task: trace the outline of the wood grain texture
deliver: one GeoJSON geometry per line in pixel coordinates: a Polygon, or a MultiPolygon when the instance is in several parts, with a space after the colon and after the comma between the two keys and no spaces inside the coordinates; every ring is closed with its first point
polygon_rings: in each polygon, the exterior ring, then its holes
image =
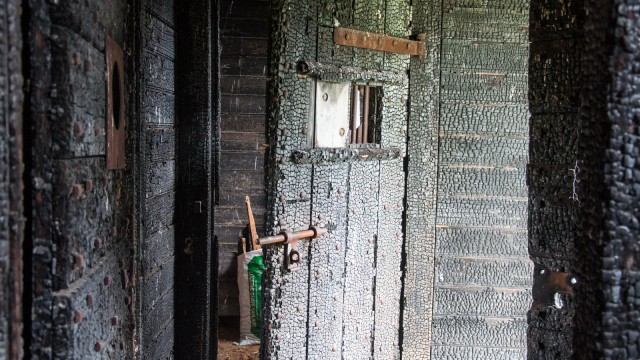
{"type": "Polygon", "coordinates": [[[220,180],[217,190],[217,205],[215,215],[215,232],[220,242],[226,246],[221,247],[219,268],[220,294],[218,298],[221,316],[237,316],[237,304],[230,305],[237,297],[237,282],[236,275],[237,267],[233,266],[238,248],[237,243],[242,234],[242,228],[248,221],[244,200],[247,195],[251,197],[256,225],[259,235],[264,234],[266,201],[264,168],[266,144],[267,82],[269,18],[269,1],[238,1],[225,0],[220,2],[221,20],[221,38],[222,76],[220,80],[220,91],[222,98],[220,136],[220,180]]]}

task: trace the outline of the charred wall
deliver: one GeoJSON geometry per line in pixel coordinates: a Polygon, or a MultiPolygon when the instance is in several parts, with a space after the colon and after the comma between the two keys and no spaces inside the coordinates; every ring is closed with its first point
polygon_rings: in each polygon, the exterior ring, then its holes
{"type": "Polygon", "coordinates": [[[23,82],[21,60],[22,39],[20,21],[20,1],[5,1],[0,6],[0,56],[2,60],[0,68],[0,225],[0,359],[22,359],[22,274],[23,270],[22,251],[24,236],[23,197],[23,142],[22,125],[23,93],[22,88],[23,82]]]}
{"type": "Polygon", "coordinates": [[[219,316],[235,316],[239,315],[236,275],[236,257],[239,249],[238,242],[248,221],[245,203],[245,196],[250,195],[257,228],[259,234],[264,234],[264,216],[266,204],[264,164],[266,113],[266,94],[269,23],[269,2],[260,0],[244,1],[222,0],[220,6],[220,29],[221,45],[220,54],[221,136],[220,171],[217,191],[218,203],[215,213],[215,232],[220,244],[219,257],[219,316]]]}
{"type": "Polygon", "coordinates": [[[35,0],[23,3],[28,14],[26,38],[29,73],[27,133],[31,140],[30,194],[33,220],[29,232],[33,245],[31,291],[32,302],[30,356],[36,358],[82,358],[100,355],[111,357],[131,357],[135,343],[134,316],[136,309],[136,264],[134,260],[134,239],[135,211],[134,207],[135,143],[134,83],[132,54],[134,47],[133,28],[134,8],[131,2],[76,1],[54,2],[35,0]],[[127,155],[125,170],[107,170],[105,161],[106,145],[106,87],[105,38],[108,34],[124,49],[124,57],[127,155]]]}
{"type": "Polygon", "coordinates": [[[157,359],[170,358],[173,353],[175,337],[174,315],[175,311],[175,246],[176,160],[175,59],[176,49],[174,0],[140,1],[139,65],[140,71],[135,85],[139,102],[139,121],[136,125],[139,136],[138,158],[140,173],[137,210],[139,223],[138,234],[140,240],[138,257],[140,273],[139,304],[141,346],[140,350],[142,358],[157,359]]]}
{"type": "MultiPolygon", "coordinates": [[[[638,356],[637,309],[638,213],[638,104],[631,94],[637,94],[639,44],[637,14],[640,4],[633,1],[585,1],[560,3],[549,1],[532,1],[531,24],[530,99],[532,111],[531,132],[530,201],[530,256],[537,263],[536,276],[543,268],[575,274],[577,282],[572,295],[565,296],[560,306],[534,306],[529,314],[529,358],[564,358],[575,357],[634,358],[638,356]]],[[[546,285],[543,279],[533,288],[546,285]]]]}
{"type": "MultiPolygon", "coordinates": [[[[530,84],[529,97],[531,116],[530,127],[531,139],[528,178],[530,203],[529,210],[529,253],[536,266],[536,271],[575,272],[580,246],[577,236],[580,199],[575,192],[579,174],[585,166],[578,164],[578,146],[580,130],[580,95],[586,80],[581,67],[584,54],[584,38],[585,4],[581,1],[573,2],[531,1],[530,35],[531,47],[529,73],[530,84]]],[[[562,310],[550,305],[548,298],[546,306],[539,306],[529,313],[529,358],[557,357],[567,359],[573,352],[572,340],[574,333],[572,322],[576,309],[576,305],[569,296],[562,310]]]]}
{"type": "MultiPolygon", "coordinates": [[[[593,25],[595,30],[609,35],[613,26],[613,52],[606,64],[612,77],[608,96],[607,113],[610,123],[609,137],[605,152],[604,180],[609,200],[605,204],[605,225],[604,232],[608,238],[603,247],[603,272],[605,309],[602,320],[603,324],[603,333],[602,345],[605,357],[618,358],[634,358],[640,356],[638,325],[640,318],[640,267],[639,263],[640,215],[640,104],[638,97],[640,90],[640,17],[640,1],[618,1],[613,1],[613,20],[597,22],[593,25]]],[[[611,12],[608,6],[600,5],[598,9],[605,16],[611,12]]],[[[603,67],[603,57],[599,56],[592,59],[603,67]]],[[[606,37],[604,43],[610,38],[606,37]]]]}
{"type": "Polygon", "coordinates": [[[527,91],[527,64],[529,49],[527,30],[529,13],[528,1],[413,1],[412,33],[427,33],[427,57],[411,59],[410,86],[406,235],[405,252],[406,260],[404,293],[403,358],[523,358],[526,351],[526,325],[525,314],[529,304],[531,263],[527,258],[527,188],[525,180],[529,142],[527,91]]]}

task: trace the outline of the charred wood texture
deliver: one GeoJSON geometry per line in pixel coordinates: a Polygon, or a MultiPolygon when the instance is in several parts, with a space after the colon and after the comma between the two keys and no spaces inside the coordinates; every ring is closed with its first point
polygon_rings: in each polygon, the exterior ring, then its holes
{"type": "Polygon", "coordinates": [[[176,196],[176,126],[175,103],[175,59],[176,47],[174,0],[141,1],[139,5],[139,20],[137,38],[139,44],[137,58],[140,71],[136,88],[139,101],[137,130],[139,135],[137,156],[139,175],[137,198],[138,223],[136,230],[140,240],[138,250],[140,277],[140,286],[137,294],[139,301],[138,314],[141,318],[140,353],[143,358],[164,359],[171,357],[174,352],[175,340],[175,218],[176,196]]]}
{"type": "Polygon", "coordinates": [[[217,23],[217,2],[199,0],[176,4],[176,59],[176,93],[181,95],[176,99],[177,134],[176,143],[176,160],[177,168],[175,202],[175,226],[176,230],[175,251],[176,262],[174,274],[175,288],[174,294],[176,310],[174,348],[176,356],[185,359],[203,359],[216,357],[216,326],[211,326],[217,316],[217,307],[215,302],[217,283],[212,258],[217,256],[212,240],[213,200],[212,191],[214,115],[218,112],[217,90],[218,76],[214,70],[218,66],[211,60],[217,44],[217,23]]]}
{"type": "Polygon", "coordinates": [[[523,358],[526,351],[526,321],[524,315],[529,304],[531,263],[526,256],[527,220],[527,192],[525,177],[528,158],[527,58],[528,1],[419,1],[413,5],[412,33],[427,33],[427,57],[412,58],[410,73],[410,99],[406,228],[403,330],[403,358],[437,359],[452,358],[523,358]]]}
{"type": "Polygon", "coordinates": [[[23,355],[22,323],[23,261],[24,220],[23,213],[23,128],[23,84],[21,59],[22,39],[20,17],[20,1],[5,1],[0,6],[0,84],[0,247],[0,358],[13,360],[21,359],[23,355]]]}
{"type": "MultiPolygon", "coordinates": [[[[105,161],[105,118],[106,100],[104,39],[109,34],[129,54],[133,53],[133,9],[124,1],[104,3],[96,1],[80,2],[59,2],[32,1],[24,3],[28,16],[28,65],[30,74],[28,124],[32,143],[30,183],[33,218],[30,233],[32,237],[32,312],[30,358],[87,358],[100,354],[111,357],[132,357],[134,349],[134,316],[137,305],[135,299],[137,270],[133,250],[133,213],[134,163],[135,134],[134,127],[127,127],[127,171],[107,171],[105,161]]],[[[127,86],[125,90],[127,119],[132,119],[134,103],[134,86],[127,86]]],[[[127,85],[134,79],[132,58],[126,55],[124,69],[127,85]]]]}

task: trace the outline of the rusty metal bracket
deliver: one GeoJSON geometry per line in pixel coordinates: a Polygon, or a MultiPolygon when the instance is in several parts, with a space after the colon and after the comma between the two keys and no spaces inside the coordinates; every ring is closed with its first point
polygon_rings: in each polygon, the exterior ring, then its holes
{"type": "Polygon", "coordinates": [[[313,226],[308,229],[296,232],[282,232],[277,235],[260,238],[257,242],[259,246],[285,243],[285,267],[290,271],[295,271],[299,269],[302,257],[301,253],[298,250],[298,240],[308,238],[317,238],[323,236],[328,232],[327,229],[313,226]]]}
{"type": "Polygon", "coordinates": [[[425,39],[426,41],[426,34],[418,34],[418,40],[412,40],[380,34],[339,27],[334,29],[333,38],[334,43],[338,45],[348,46],[392,53],[414,55],[420,57],[424,56],[426,52],[425,39]]]}
{"type": "Polygon", "coordinates": [[[124,59],[122,49],[111,38],[107,36],[105,41],[106,53],[106,63],[107,67],[106,72],[107,93],[106,116],[106,157],[107,169],[125,169],[125,106],[124,59]]]}

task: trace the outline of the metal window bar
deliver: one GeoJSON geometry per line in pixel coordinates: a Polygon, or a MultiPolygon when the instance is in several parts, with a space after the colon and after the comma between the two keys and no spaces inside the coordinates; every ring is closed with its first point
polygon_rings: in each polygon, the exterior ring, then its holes
{"type": "Polygon", "coordinates": [[[372,91],[370,85],[357,85],[353,87],[352,104],[352,112],[350,128],[351,133],[350,140],[350,144],[365,144],[370,142],[369,126],[370,108],[371,103],[370,99],[372,91]]]}

